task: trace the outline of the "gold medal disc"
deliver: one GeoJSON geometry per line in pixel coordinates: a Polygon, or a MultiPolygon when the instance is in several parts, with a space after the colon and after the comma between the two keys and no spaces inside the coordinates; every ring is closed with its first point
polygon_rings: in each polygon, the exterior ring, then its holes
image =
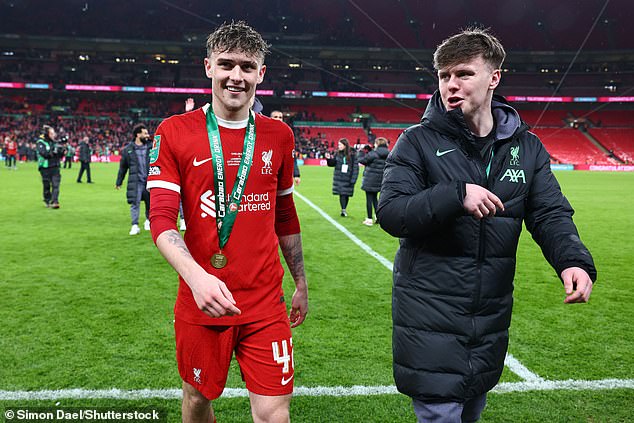
{"type": "Polygon", "coordinates": [[[226,256],[220,253],[216,253],[212,255],[211,260],[211,265],[215,268],[220,269],[225,267],[227,263],[227,259],[226,256]]]}

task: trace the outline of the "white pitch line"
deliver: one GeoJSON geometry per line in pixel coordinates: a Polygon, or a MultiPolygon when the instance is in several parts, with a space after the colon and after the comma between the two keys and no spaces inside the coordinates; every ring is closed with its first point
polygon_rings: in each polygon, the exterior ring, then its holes
{"type": "Polygon", "coordinates": [[[300,198],[308,205],[320,214],[325,219],[339,230],[368,254],[377,260],[389,270],[393,271],[393,263],[379,254],[357,237],[340,224],[307,198],[296,191],[295,190],[294,195],[300,198]]]}
{"type": "Polygon", "coordinates": [[[511,371],[523,379],[527,382],[543,382],[544,379],[532,372],[520,362],[510,354],[507,354],[504,363],[509,369],[511,371]]]}
{"type": "MultiPolygon", "coordinates": [[[[71,389],[32,391],[12,391],[0,390],[0,401],[22,401],[45,400],[74,399],[104,399],[127,400],[150,399],[182,399],[182,389],[175,388],[173,389],[153,389],[131,390],[112,389],[102,390],[71,389]]],[[[576,380],[508,382],[498,384],[491,392],[499,394],[532,391],[572,390],[595,390],[634,389],[634,379],[605,379],[603,380],[576,380]]],[[[396,387],[392,386],[363,386],[303,387],[295,387],[294,396],[329,397],[390,395],[398,394],[396,387]]],[[[248,391],[243,388],[225,388],[221,398],[235,398],[248,396],[248,391]]]]}

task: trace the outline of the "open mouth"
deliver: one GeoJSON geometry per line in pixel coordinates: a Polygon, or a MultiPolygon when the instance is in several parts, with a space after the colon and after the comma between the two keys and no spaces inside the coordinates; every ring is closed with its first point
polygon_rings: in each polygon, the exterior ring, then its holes
{"type": "Polygon", "coordinates": [[[448,100],[448,105],[453,108],[457,107],[462,103],[463,99],[459,97],[457,97],[453,96],[455,97],[450,97],[448,100]]]}

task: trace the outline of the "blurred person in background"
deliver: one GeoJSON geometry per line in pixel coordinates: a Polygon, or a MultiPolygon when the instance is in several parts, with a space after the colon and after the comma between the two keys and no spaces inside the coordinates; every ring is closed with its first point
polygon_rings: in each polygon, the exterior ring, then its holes
{"type": "Polygon", "coordinates": [[[549,152],[503,97],[493,94],[501,79],[501,67],[506,54],[499,40],[484,29],[467,29],[443,41],[434,52],[434,67],[438,73],[438,89],[430,100],[420,124],[404,130],[387,160],[377,218],[383,229],[401,240],[394,262],[393,281],[393,369],[397,390],[413,398],[413,406],[419,422],[477,422],[486,405],[487,394],[500,380],[507,351],[512,310],[516,254],[523,222],[562,282],[565,293],[564,303],[588,302],[597,273],[590,253],[581,241],[572,217],[574,212],[551,171],[549,152]]]}
{"type": "Polygon", "coordinates": [[[6,167],[11,168],[15,171],[17,169],[16,164],[17,153],[18,147],[16,142],[7,135],[5,138],[5,163],[6,167]]]}
{"type": "Polygon", "coordinates": [[[63,147],[57,141],[57,134],[54,128],[44,124],[42,133],[36,143],[38,159],[38,169],[41,175],[43,186],[43,199],[46,207],[54,209],[59,209],[59,195],[61,179],[60,170],[60,160],[63,155],[63,147]]]}
{"type": "Polygon", "coordinates": [[[365,165],[361,188],[366,194],[366,205],[367,217],[362,223],[367,226],[371,226],[374,224],[373,215],[373,209],[376,214],[378,203],[378,196],[381,189],[381,185],[383,178],[383,173],[386,160],[389,154],[388,145],[388,140],[383,137],[375,138],[374,149],[366,153],[363,157],[359,159],[359,163],[365,165]]]}
{"type": "Polygon", "coordinates": [[[126,197],[127,201],[130,205],[131,227],[129,235],[138,235],[141,231],[139,226],[140,204],[143,201],[145,205],[145,215],[144,230],[150,231],[149,210],[150,212],[150,195],[146,187],[149,169],[149,164],[148,143],[150,136],[147,127],[142,124],[138,124],[133,129],[133,141],[121,150],[121,159],[119,165],[119,169],[115,185],[116,190],[120,189],[127,173],[129,172],[126,193],[126,197]]]}
{"type": "Polygon", "coordinates": [[[76,150],[75,148],[69,140],[66,145],[64,159],[65,157],[63,169],[67,169],[65,168],[71,169],[76,150]]]}
{"type": "Polygon", "coordinates": [[[333,178],[332,193],[339,196],[341,210],[340,215],[347,218],[347,206],[349,202],[349,198],[353,196],[355,184],[358,177],[358,165],[356,153],[350,146],[347,138],[342,138],[338,141],[336,154],[326,153],[327,165],[334,168],[333,178]]]}
{"type": "Polygon", "coordinates": [[[85,171],[86,172],[87,178],[87,183],[93,183],[91,176],[91,168],[90,170],[91,157],[93,152],[90,145],[89,137],[85,136],[79,145],[79,160],[81,165],[79,173],[77,179],[77,183],[82,183],[82,177],[85,171]]]}
{"type": "MultiPolygon", "coordinates": [[[[293,153],[294,163],[293,175],[294,179],[294,184],[299,185],[301,181],[301,177],[297,160],[297,158],[294,151],[293,153]]],[[[270,115],[271,118],[277,120],[284,121],[284,117],[283,112],[282,112],[278,110],[273,110],[270,115]]]]}

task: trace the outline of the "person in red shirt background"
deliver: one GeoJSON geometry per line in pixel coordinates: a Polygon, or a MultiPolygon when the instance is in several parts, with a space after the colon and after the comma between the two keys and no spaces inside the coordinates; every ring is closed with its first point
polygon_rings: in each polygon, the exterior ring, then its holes
{"type": "Polygon", "coordinates": [[[254,100],[256,85],[262,82],[266,69],[264,59],[269,47],[259,34],[243,21],[220,25],[208,38],[205,71],[212,84],[212,102],[200,108],[167,119],[161,123],[154,137],[147,187],[151,194],[151,232],[158,249],[178,273],[180,282],[175,308],[175,327],[178,368],[183,382],[182,420],[188,422],[215,422],[215,416],[210,401],[220,396],[225,386],[229,365],[234,351],[250,396],[252,416],[255,422],[288,422],[294,375],[293,346],[291,328],[302,324],[308,312],[308,296],[299,223],[293,200],[293,132],[284,123],[253,112],[250,107],[254,100]],[[282,283],[283,272],[278,251],[279,244],[296,286],[287,316],[282,283]],[[188,228],[183,239],[176,226],[180,199],[188,228]]]}
{"type": "Polygon", "coordinates": [[[8,136],[6,136],[4,141],[5,143],[5,165],[10,168],[17,169],[16,165],[17,147],[17,143],[8,136]]]}

